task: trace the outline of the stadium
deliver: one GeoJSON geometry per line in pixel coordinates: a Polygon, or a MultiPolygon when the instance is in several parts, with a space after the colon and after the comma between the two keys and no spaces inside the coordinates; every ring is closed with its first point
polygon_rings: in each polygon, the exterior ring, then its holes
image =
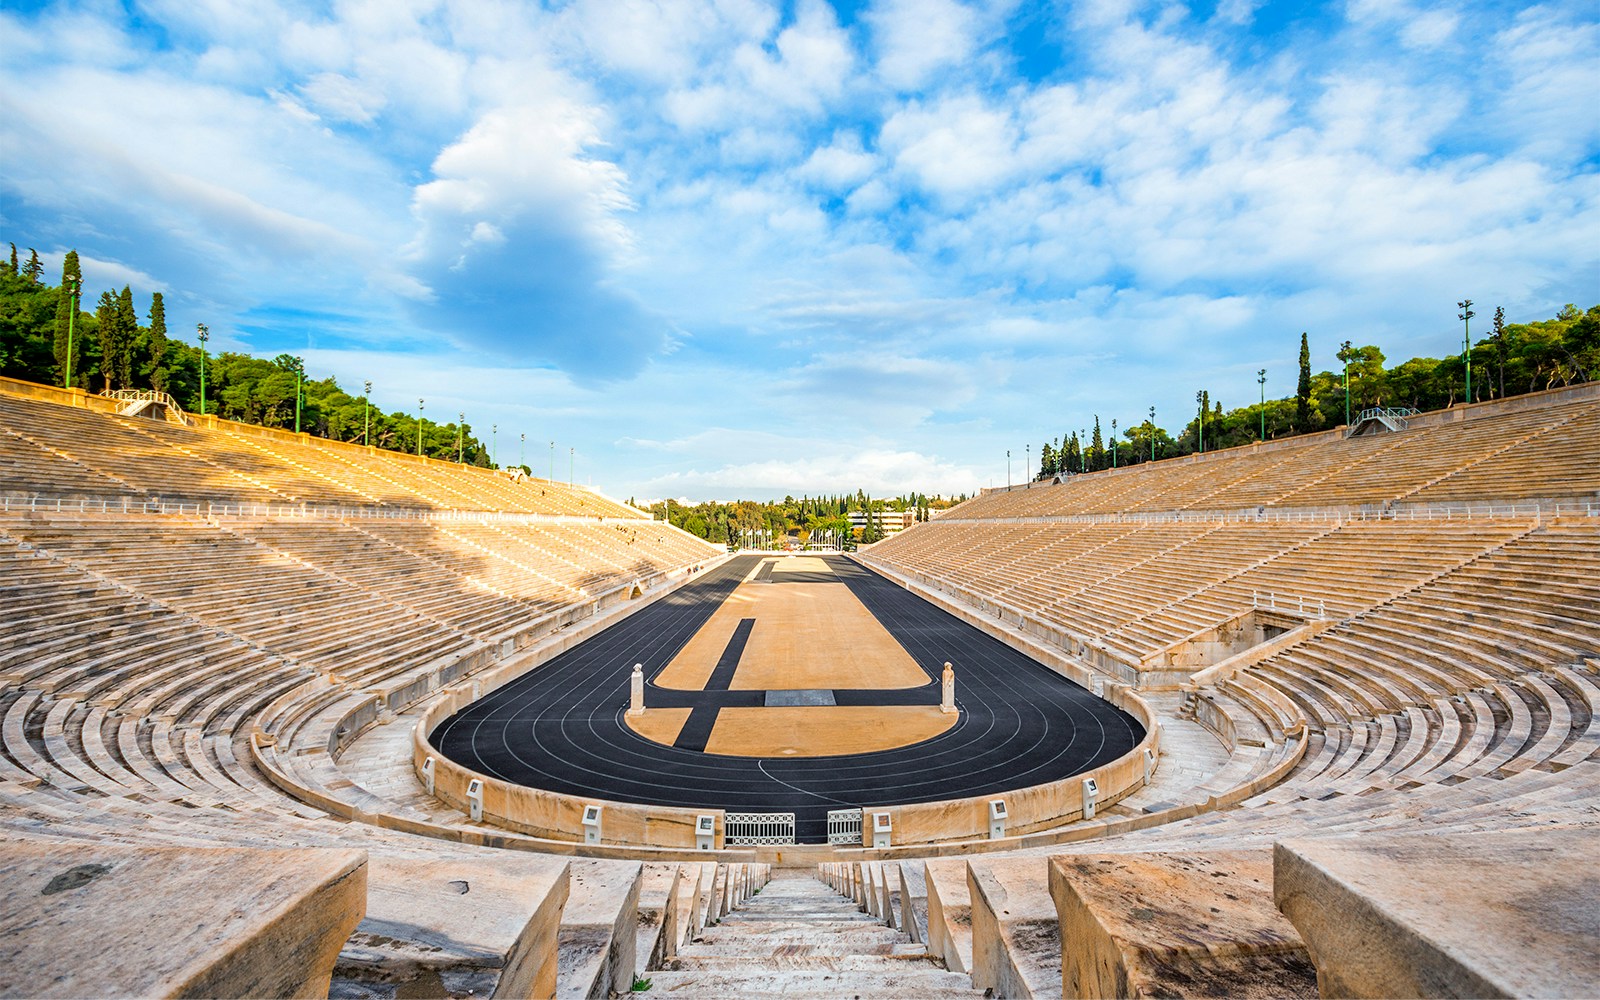
{"type": "Polygon", "coordinates": [[[1600,384],[1589,383],[1423,413],[1372,412],[1347,428],[988,491],[849,556],[726,551],[590,489],[186,413],[157,393],[125,398],[0,379],[0,814],[5,892],[0,991],[9,996],[609,996],[637,989],[682,996],[1453,996],[1594,994],[1599,926],[1590,887],[1600,781],[1600,384]]]}

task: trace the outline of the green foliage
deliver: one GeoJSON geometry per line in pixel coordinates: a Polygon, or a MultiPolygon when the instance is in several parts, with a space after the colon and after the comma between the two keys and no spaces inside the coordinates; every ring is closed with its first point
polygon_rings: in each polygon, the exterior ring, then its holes
{"type": "Polygon", "coordinates": [[[646,992],[650,990],[653,984],[651,979],[640,977],[635,974],[630,990],[632,992],[646,992]]]}
{"type": "MultiPolygon", "coordinates": [[[[200,412],[201,348],[169,334],[162,293],[151,295],[148,326],[140,326],[131,287],[119,292],[103,291],[93,314],[79,308],[72,321],[73,385],[94,392],[104,388],[152,388],[170,393],[186,411],[200,412]]],[[[64,259],[61,287],[39,283],[32,254],[29,263],[18,267],[14,243],[10,260],[0,263],[0,375],[47,384],[63,385],[66,371],[66,333],[71,304],[66,288],[69,279],[82,279],[78,254],[71,250],[64,259]]],[[[232,420],[292,430],[295,416],[295,371],[284,355],[272,361],[232,352],[206,355],[207,412],[232,420]]],[[[415,453],[418,445],[418,419],[412,414],[369,409],[368,400],[345,393],[331,377],[304,381],[301,420],[302,430],[314,436],[360,443],[369,416],[373,446],[415,453]]],[[[422,452],[432,458],[489,467],[489,448],[472,436],[471,426],[422,422],[422,452]]]]}

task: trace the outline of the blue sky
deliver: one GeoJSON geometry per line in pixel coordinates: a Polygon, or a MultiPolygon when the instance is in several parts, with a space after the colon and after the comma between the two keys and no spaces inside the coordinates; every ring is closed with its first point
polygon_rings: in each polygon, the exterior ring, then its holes
{"type": "Polygon", "coordinates": [[[55,275],[65,249],[79,250],[89,285],[163,291],[172,327],[208,323],[216,346],[298,354],[354,391],[370,378],[380,406],[465,414],[486,440],[497,423],[500,460],[575,448],[577,477],[620,497],[759,498],[843,490],[957,492],[1005,482],[1006,459],[1093,421],[1136,423],[1151,405],[1175,429],[1202,386],[1227,407],[1249,403],[1265,366],[1270,394],[1291,393],[1299,331],[1308,330],[1319,370],[1344,339],[1381,345],[1392,360],[1449,353],[1459,342],[1457,299],[1525,321],[1600,301],[1600,28],[1593,4],[1219,3],[659,0],[533,4],[375,0],[327,5],[226,0],[37,4],[4,2],[0,16],[0,239],[37,247],[55,275]]]}

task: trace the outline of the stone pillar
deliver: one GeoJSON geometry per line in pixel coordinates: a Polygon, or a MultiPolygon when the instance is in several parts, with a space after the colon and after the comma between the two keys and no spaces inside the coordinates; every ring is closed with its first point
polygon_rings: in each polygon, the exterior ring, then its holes
{"type": "Polygon", "coordinates": [[[942,697],[940,709],[943,714],[957,714],[954,698],[954,676],[952,664],[947,661],[944,665],[942,675],[942,697]]]}
{"type": "Polygon", "coordinates": [[[642,664],[636,664],[633,670],[631,678],[631,687],[630,706],[626,714],[631,717],[636,717],[644,714],[644,679],[642,671],[642,664]]]}

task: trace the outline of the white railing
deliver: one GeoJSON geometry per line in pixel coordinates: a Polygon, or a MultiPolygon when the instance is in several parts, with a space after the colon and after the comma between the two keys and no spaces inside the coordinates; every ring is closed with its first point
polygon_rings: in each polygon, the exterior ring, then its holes
{"type": "Polygon", "coordinates": [[[739,813],[729,812],[724,814],[726,846],[786,846],[795,844],[795,813],[739,813]]]}
{"type": "Polygon", "coordinates": [[[861,846],[863,842],[863,811],[859,809],[831,810],[827,813],[827,830],[828,844],[842,846],[861,846]]]}
{"type": "Polygon", "coordinates": [[[1243,510],[1219,510],[1013,516],[1009,517],[941,518],[939,523],[1010,524],[1228,523],[1251,522],[1275,523],[1404,520],[1460,520],[1504,518],[1600,516],[1600,498],[1592,500],[1570,500],[1533,499],[1500,503],[1434,504],[1403,504],[1318,508],[1254,508],[1243,510]]]}
{"type": "Polygon", "coordinates": [[[188,501],[126,497],[104,498],[63,497],[30,494],[26,495],[0,495],[0,511],[59,513],[180,514],[214,517],[321,519],[332,520],[415,520],[419,521],[566,524],[633,526],[649,522],[642,518],[457,510],[435,510],[414,508],[338,507],[307,505],[231,503],[210,501],[188,501]]]}
{"type": "Polygon", "coordinates": [[[1313,616],[1321,620],[1327,617],[1323,599],[1316,599],[1314,606],[1308,603],[1305,597],[1286,598],[1280,603],[1275,593],[1262,594],[1252,590],[1252,609],[1295,611],[1302,617],[1313,616]]]}

